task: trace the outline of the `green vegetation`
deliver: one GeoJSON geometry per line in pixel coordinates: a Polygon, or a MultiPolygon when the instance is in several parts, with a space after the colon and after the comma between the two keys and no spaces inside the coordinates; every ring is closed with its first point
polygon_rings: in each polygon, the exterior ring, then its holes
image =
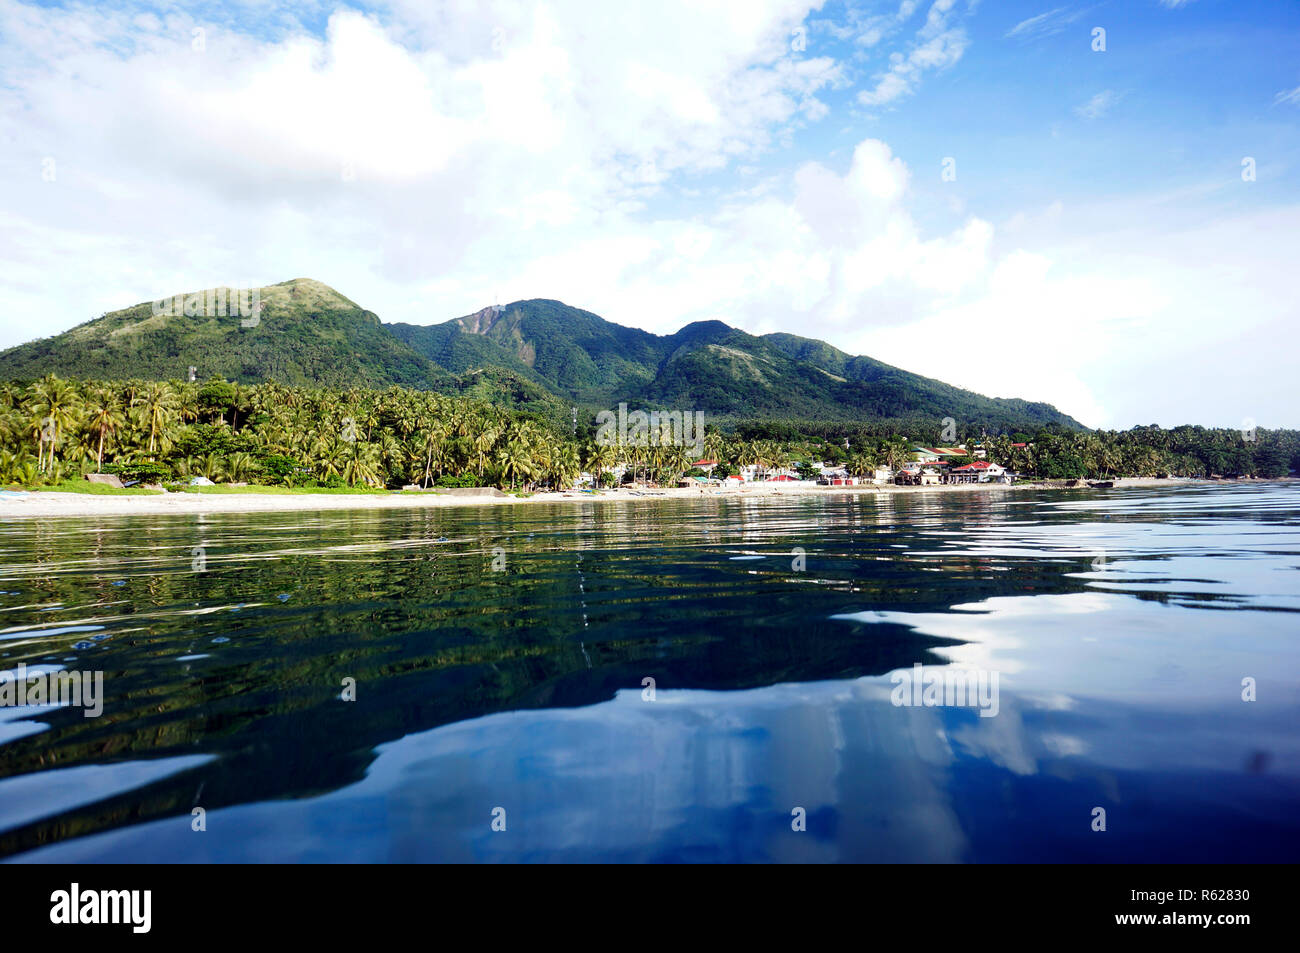
{"type": "Polygon", "coordinates": [[[248,494],[289,495],[310,494],[328,495],[387,494],[386,489],[360,486],[353,487],[293,486],[266,484],[249,484],[241,485],[215,484],[211,486],[193,486],[186,484],[170,484],[165,488],[172,492],[178,492],[204,494],[248,494]]]}
{"type": "Polygon", "coordinates": [[[1054,479],[1121,476],[1283,476],[1300,462],[1295,431],[1260,431],[1253,441],[1232,430],[1142,427],[1121,433],[1091,433],[1048,404],[989,398],[791,334],[750,335],[717,321],[696,322],[667,337],[627,328],[557,301],[532,299],[431,326],[388,325],[320,282],[301,279],[261,288],[258,320],[208,314],[206,292],[163,314],[147,303],[106,315],[63,334],[1,352],[0,481],[7,485],[72,487],[85,472],[117,473],[126,484],[188,483],[192,477],[293,489],[499,486],[512,491],[571,485],[583,469],[607,486],[617,479],[670,484],[689,471],[696,451],[673,447],[599,447],[594,442],[594,416],[625,401],[630,409],[702,412],[710,425],[703,455],[718,462],[713,475],[727,476],[746,466],[812,475],[814,462],[842,465],[859,474],[908,461],[913,443],[984,443],[991,459],[1023,475],[1054,479]],[[941,432],[945,421],[960,422],[956,439],[941,432]],[[202,369],[202,381],[183,381],[193,367],[202,369]]]}
{"type": "MultiPolygon", "coordinates": [[[[1078,432],[1052,429],[987,438],[968,436],[964,442],[968,446],[984,445],[988,459],[1022,476],[1044,479],[1105,479],[1119,477],[1245,477],[1278,478],[1300,468],[1300,430],[1259,430],[1250,441],[1238,430],[1183,426],[1166,430],[1152,424],[1123,431],[1078,432]]],[[[902,454],[903,446],[895,442],[892,454],[883,450],[890,441],[856,444],[868,448],[846,455],[841,448],[835,462],[848,461],[850,471],[863,472],[876,463],[891,465],[902,454]]],[[[940,442],[927,438],[919,443],[932,446],[940,442]]],[[[958,464],[970,462],[970,458],[954,460],[958,464]]]]}
{"type": "Polygon", "coordinates": [[[451,377],[387,333],[377,317],[319,282],[301,279],[259,289],[261,309],[256,325],[246,327],[240,316],[154,315],[151,302],[107,314],[57,336],[24,344],[0,354],[0,379],[32,379],[49,373],[97,379],[169,379],[186,377],[191,365],[203,376],[244,381],[274,379],[297,385],[382,387],[394,383],[418,387],[451,386],[451,377]]]}
{"type": "Polygon", "coordinates": [[[389,326],[394,334],[440,366],[459,372],[482,366],[498,366],[530,378],[555,393],[580,402],[604,405],[626,388],[634,391],[654,378],[656,368],[665,356],[661,337],[609,322],[592,313],[551,300],[537,299],[515,303],[500,309],[489,308],[472,315],[429,327],[395,324],[389,326]]]}
{"type": "Polygon", "coordinates": [[[553,300],[533,299],[427,327],[397,324],[387,326],[396,336],[432,362],[457,373],[480,367],[505,368],[522,380],[590,413],[626,401],[628,405],[705,411],[710,420],[729,426],[745,419],[825,420],[839,425],[867,419],[905,431],[912,420],[937,421],[947,416],[980,422],[989,431],[1053,425],[1082,429],[1076,421],[1047,404],[989,398],[863,357],[851,357],[824,343],[781,333],[756,337],[717,321],[694,322],[672,335],[660,336],[614,324],[590,313],[553,300]]]}
{"type": "Polygon", "coordinates": [[[106,484],[94,483],[81,478],[70,478],[51,483],[34,485],[30,489],[41,492],[67,492],[94,495],[159,495],[161,490],[136,486],[120,488],[111,486],[106,484]]]}
{"type": "MultiPolygon", "coordinates": [[[[260,308],[256,322],[229,311],[230,289],[224,289],[227,315],[213,313],[217,295],[206,291],[171,298],[171,313],[156,314],[151,301],[113,312],[60,334],[0,352],[0,380],[31,381],[52,374],[88,379],[164,381],[195,377],[209,381],[199,399],[199,420],[216,424],[215,409],[234,406],[229,388],[274,381],[286,386],[381,390],[394,385],[478,400],[570,426],[574,406],[583,418],[624,401],[633,407],[702,411],[725,428],[747,419],[889,424],[893,432],[911,432],[916,421],[977,420],[991,432],[1051,426],[1083,428],[1048,404],[988,398],[863,357],[852,357],[822,342],[784,334],[753,336],[717,321],[696,322],[664,337],[620,325],[554,300],[531,299],[430,326],[382,324],[376,316],[319,281],[298,279],[258,289],[260,308]]],[[[237,430],[239,420],[225,418],[237,430]]]]}
{"type": "MultiPolygon", "coordinates": [[[[671,485],[693,469],[694,449],[675,446],[597,445],[593,418],[565,429],[549,417],[507,410],[486,402],[397,387],[381,390],[286,387],[272,382],[249,387],[229,382],[71,381],[50,375],[29,385],[0,383],[0,484],[93,493],[125,492],[83,481],[86,472],[116,473],[127,484],[165,484],[197,492],[381,491],[413,484],[428,488],[491,486],[521,492],[572,486],[585,469],[603,486],[621,480],[671,485]],[[204,476],[221,487],[178,486],[204,476]]],[[[961,436],[966,446],[984,445],[990,459],[1021,475],[1055,479],[1131,476],[1283,476],[1300,466],[1300,432],[1259,430],[1251,439],[1237,431],[1185,426],[1166,431],[1153,425],[1122,432],[1080,432],[1062,426],[988,437],[968,431],[961,436]]],[[[846,425],[753,421],[724,430],[706,427],[702,456],[717,461],[715,477],[754,466],[760,479],[778,469],[812,476],[814,463],[841,465],[856,475],[869,475],[878,465],[897,468],[911,459],[913,443],[938,444],[934,422],[902,435],[883,424],[846,425]]]]}
{"type": "MultiPolygon", "coordinates": [[[[70,381],[50,375],[26,386],[11,382],[0,385],[0,484],[54,487],[92,472],[118,473],[124,482],[174,483],[202,477],[217,483],[257,483],[289,489],[385,488],[409,484],[453,486],[571,485],[580,470],[576,447],[544,419],[483,402],[397,387],[383,390],[300,388],[268,383],[248,387],[230,382],[70,381]]],[[[203,492],[258,492],[257,487],[185,487],[203,492]]]]}

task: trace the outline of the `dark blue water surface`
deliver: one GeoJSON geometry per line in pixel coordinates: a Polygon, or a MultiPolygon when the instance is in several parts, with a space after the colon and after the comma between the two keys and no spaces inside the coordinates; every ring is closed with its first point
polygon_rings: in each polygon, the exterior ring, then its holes
{"type": "Polygon", "coordinates": [[[13,521],[0,525],[0,671],[26,666],[105,673],[102,717],[70,708],[0,708],[0,857],[39,861],[1294,861],[1300,856],[1300,491],[1292,484],[1100,491],[874,494],[279,514],[13,521]],[[997,706],[893,704],[894,673],[912,673],[998,678],[997,706]],[[355,679],[356,701],[343,701],[345,679],[355,679]]]}

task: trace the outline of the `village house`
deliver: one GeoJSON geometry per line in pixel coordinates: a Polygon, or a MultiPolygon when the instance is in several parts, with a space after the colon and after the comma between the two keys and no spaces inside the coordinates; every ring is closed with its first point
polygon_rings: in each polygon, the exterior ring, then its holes
{"type": "Polygon", "coordinates": [[[824,468],[817,482],[822,485],[835,486],[857,486],[862,482],[860,478],[851,475],[843,468],[824,468]]]}
{"type": "Polygon", "coordinates": [[[895,484],[900,485],[937,485],[941,482],[938,470],[933,465],[922,465],[913,464],[899,471],[895,478],[895,484]]]}
{"type": "Polygon", "coordinates": [[[946,483],[968,483],[1002,481],[1009,482],[1005,468],[997,464],[982,460],[978,460],[969,464],[952,468],[951,472],[947,474],[946,483]]]}

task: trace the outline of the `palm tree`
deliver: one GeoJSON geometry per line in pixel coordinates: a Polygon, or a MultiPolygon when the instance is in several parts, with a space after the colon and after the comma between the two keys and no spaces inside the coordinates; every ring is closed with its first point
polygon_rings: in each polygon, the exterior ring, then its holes
{"type": "Polygon", "coordinates": [[[220,454],[210,453],[197,461],[197,469],[200,475],[215,482],[226,477],[226,461],[220,454]]]}
{"type": "Polygon", "coordinates": [[[485,459],[498,439],[499,431],[492,423],[483,420],[477,434],[471,438],[471,444],[478,460],[478,474],[481,480],[483,473],[485,459]]]}
{"type": "Polygon", "coordinates": [[[594,483],[599,486],[605,471],[613,468],[617,462],[617,455],[615,447],[608,445],[603,445],[592,443],[585,450],[585,467],[592,474],[594,483]]]}
{"type": "Polygon", "coordinates": [[[846,469],[851,475],[861,477],[873,474],[877,466],[876,452],[869,450],[859,450],[852,453],[846,464],[846,469]]]}
{"type": "Polygon", "coordinates": [[[724,448],[724,442],[721,433],[715,428],[711,428],[705,433],[704,446],[704,459],[721,460],[724,448]]]}
{"type": "Polygon", "coordinates": [[[531,474],[531,464],[526,445],[517,435],[513,438],[508,440],[497,452],[497,463],[501,466],[502,480],[510,480],[510,489],[514,489],[518,481],[521,477],[525,479],[531,474]]]}
{"type": "Polygon", "coordinates": [[[341,475],[349,448],[352,444],[342,439],[338,432],[331,432],[319,436],[312,446],[308,458],[312,463],[318,477],[328,478],[337,475],[341,475]]]}
{"type": "Polygon", "coordinates": [[[96,472],[102,471],[104,442],[106,437],[116,432],[125,422],[122,412],[122,402],[114,391],[106,387],[97,387],[90,392],[87,402],[86,409],[89,415],[88,426],[89,433],[97,438],[96,461],[96,472]]]}
{"type": "Polygon", "coordinates": [[[75,420],[75,413],[79,410],[80,400],[74,387],[68,382],[51,374],[32,385],[30,398],[27,405],[29,412],[36,415],[35,429],[38,441],[38,468],[46,462],[44,458],[44,444],[49,443],[49,456],[48,463],[51,467],[55,462],[60,431],[67,429],[75,420]]]}
{"type": "Polygon", "coordinates": [[[132,401],[132,406],[138,409],[138,414],[141,424],[149,434],[148,452],[151,461],[163,442],[167,428],[175,421],[180,409],[179,401],[169,384],[162,382],[148,382],[141,387],[132,401]]]}
{"type": "Polygon", "coordinates": [[[906,463],[910,453],[907,443],[902,437],[894,436],[884,441],[880,449],[881,455],[886,463],[892,470],[896,470],[906,463]]]}
{"type": "Polygon", "coordinates": [[[667,484],[673,485],[677,483],[686,472],[690,470],[694,459],[686,447],[678,446],[665,448],[663,464],[666,469],[667,484]]]}
{"type": "Polygon", "coordinates": [[[355,486],[362,483],[369,486],[382,486],[383,482],[378,475],[380,471],[380,448],[376,445],[365,441],[357,440],[348,444],[342,471],[342,475],[349,486],[355,486]]]}
{"type": "Polygon", "coordinates": [[[432,423],[421,433],[420,449],[424,456],[423,484],[426,488],[431,484],[434,468],[441,470],[442,466],[447,434],[446,428],[440,423],[432,423]]]}
{"type": "Polygon", "coordinates": [[[225,459],[224,470],[231,482],[249,482],[258,470],[258,463],[250,454],[242,452],[235,452],[228,455],[225,459]]]}
{"type": "Polygon", "coordinates": [[[177,397],[178,413],[181,420],[187,423],[195,421],[199,419],[201,411],[198,395],[199,389],[199,383],[190,381],[184,381],[175,385],[177,397]]]}
{"type": "Polygon", "coordinates": [[[571,487],[578,477],[581,470],[577,445],[570,441],[564,441],[551,456],[549,471],[557,489],[571,487]]]}

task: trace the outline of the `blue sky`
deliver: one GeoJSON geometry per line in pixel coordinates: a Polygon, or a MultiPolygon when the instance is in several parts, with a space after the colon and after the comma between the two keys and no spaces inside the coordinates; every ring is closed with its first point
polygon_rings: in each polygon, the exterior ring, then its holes
{"type": "Polygon", "coordinates": [[[113,308],[212,285],[254,286],[306,275],[326,282],[388,320],[431,323],[520,297],[552,297],[658,333],[713,317],[754,332],[795,331],[987,394],[1049,400],[1093,426],[1125,427],[1140,423],[1299,426],[1293,367],[1300,320],[1291,274],[1300,246],[1300,4],[1186,0],[1030,3],[957,0],[810,3],[806,0],[632,3],[391,2],[380,4],[40,4],[0,1],[0,346],[55,333],[113,308]],[[1105,29],[1105,51],[1093,50],[1095,28],[1105,29]]]}

